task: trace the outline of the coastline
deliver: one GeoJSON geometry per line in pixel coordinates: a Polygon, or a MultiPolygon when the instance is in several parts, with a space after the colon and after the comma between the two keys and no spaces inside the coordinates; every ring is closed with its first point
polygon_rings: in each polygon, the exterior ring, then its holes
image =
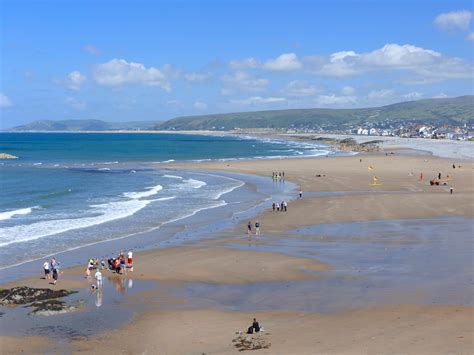
{"type": "MultiPolygon", "coordinates": [[[[275,183],[269,177],[272,171],[285,171],[288,180],[297,183],[303,190],[303,199],[290,202],[289,213],[261,212],[258,217],[262,224],[263,234],[260,240],[252,239],[249,244],[243,231],[246,218],[223,232],[203,234],[203,238],[191,241],[185,246],[168,249],[154,249],[138,255],[137,270],[148,269],[141,275],[133,276],[138,280],[153,280],[161,283],[157,290],[139,294],[143,299],[131,307],[140,311],[139,304],[156,302],[157,294],[177,286],[193,289],[193,284],[213,284],[228,287],[233,284],[261,286],[276,282],[302,282],[307,279],[317,284],[323,279],[336,277],[331,270],[340,266],[318,262],[318,255],[298,257],[299,249],[282,243],[293,228],[324,223],[337,224],[352,221],[411,219],[448,216],[462,216],[473,219],[473,162],[463,162],[463,168],[452,171],[451,160],[433,157],[395,155],[391,156],[363,154],[356,156],[342,157],[195,163],[165,165],[171,169],[192,169],[250,174],[265,177],[270,185],[275,183]],[[455,194],[451,196],[445,186],[432,187],[417,180],[421,166],[427,178],[441,171],[452,175],[455,194]],[[380,177],[382,186],[370,187],[371,178],[375,173],[380,177]]],[[[238,352],[231,344],[233,332],[244,328],[249,319],[256,315],[270,332],[272,348],[260,352],[270,353],[279,352],[307,353],[315,351],[330,353],[337,352],[371,352],[388,353],[395,350],[410,353],[439,353],[468,351],[473,344],[472,327],[473,304],[461,305],[423,304],[423,296],[417,297],[409,290],[402,290],[399,304],[389,306],[369,300],[364,306],[355,305],[355,309],[341,310],[327,314],[282,309],[271,312],[258,310],[260,303],[285,305],[286,293],[266,293],[246,301],[257,306],[255,312],[241,311],[230,312],[220,309],[218,299],[211,304],[198,304],[193,308],[198,289],[181,295],[184,303],[191,305],[191,309],[169,309],[174,298],[158,302],[153,309],[139,312],[128,325],[120,325],[120,332],[112,331],[70,342],[71,349],[88,353],[105,352],[115,346],[123,350],[193,353],[203,352],[228,353],[238,352]],[[336,330],[344,329],[346,337],[343,342],[335,336],[336,330]],[[160,319],[164,327],[151,327],[160,319]],[[264,301],[255,301],[264,295],[264,301]],[[133,341],[125,340],[127,334],[133,341]]],[[[71,287],[85,288],[88,284],[81,276],[81,267],[66,272],[71,278],[71,287]]],[[[31,278],[20,282],[41,285],[41,280],[31,278]]],[[[12,339],[0,338],[1,344],[11,344],[12,339]]],[[[230,291],[224,291],[223,299],[232,298],[230,291]]],[[[53,349],[58,346],[53,340],[47,344],[53,349]]],[[[366,296],[371,294],[370,289],[362,292],[366,296]]]]}

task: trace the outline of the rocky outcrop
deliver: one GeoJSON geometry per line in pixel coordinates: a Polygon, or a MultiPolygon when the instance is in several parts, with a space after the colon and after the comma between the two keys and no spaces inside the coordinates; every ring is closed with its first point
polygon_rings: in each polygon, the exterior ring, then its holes
{"type": "Polygon", "coordinates": [[[15,305],[26,304],[39,301],[47,300],[64,297],[77,292],[76,291],[60,290],[55,290],[44,288],[32,288],[24,286],[19,287],[14,287],[10,289],[0,289],[0,305],[6,306],[11,305],[15,305]]]}
{"type": "Polygon", "coordinates": [[[49,300],[34,302],[24,307],[30,307],[35,308],[28,314],[47,316],[57,315],[73,311],[78,308],[75,306],[68,306],[64,301],[54,300],[49,300]]]}
{"type": "Polygon", "coordinates": [[[4,153],[0,153],[0,159],[18,159],[18,157],[10,154],[4,153]]]}
{"type": "Polygon", "coordinates": [[[267,349],[272,345],[265,337],[269,335],[268,333],[260,333],[262,332],[254,334],[245,334],[241,333],[232,341],[235,347],[241,351],[250,350],[267,349]]]}

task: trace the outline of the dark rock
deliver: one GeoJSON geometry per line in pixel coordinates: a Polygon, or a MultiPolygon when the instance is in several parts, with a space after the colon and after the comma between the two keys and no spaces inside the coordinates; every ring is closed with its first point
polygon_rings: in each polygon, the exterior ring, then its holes
{"type": "Polygon", "coordinates": [[[267,349],[272,345],[268,340],[264,339],[265,334],[260,333],[251,335],[247,334],[241,334],[233,340],[235,347],[241,351],[250,350],[267,349]]]}
{"type": "Polygon", "coordinates": [[[0,305],[6,306],[7,305],[12,305],[27,304],[33,302],[52,299],[63,297],[67,296],[71,294],[76,293],[76,291],[60,290],[55,290],[44,288],[32,288],[24,286],[19,287],[14,287],[10,289],[4,289],[0,290],[0,305]]]}
{"type": "Polygon", "coordinates": [[[34,302],[24,307],[30,307],[34,308],[29,314],[39,315],[43,315],[47,316],[60,314],[65,313],[72,311],[77,308],[73,306],[68,306],[64,301],[54,300],[47,300],[34,302]]]}

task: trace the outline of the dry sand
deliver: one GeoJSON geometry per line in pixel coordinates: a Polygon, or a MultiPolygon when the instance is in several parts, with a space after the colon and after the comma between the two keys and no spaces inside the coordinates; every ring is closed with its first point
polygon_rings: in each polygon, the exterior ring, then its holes
{"type": "MultiPolygon", "coordinates": [[[[231,342],[236,330],[245,330],[254,314],[270,333],[271,349],[258,352],[289,354],[322,353],[408,353],[417,354],[472,353],[474,328],[473,307],[440,305],[402,305],[397,306],[359,309],[350,312],[323,314],[290,312],[234,313],[212,310],[158,310],[139,315],[130,323],[117,330],[94,337],[73,342],[72,346],[79,352],[92,353],[151,353],[172,354],[231,353],[236,351],[231,342]]],[[[174,168],[229,171],[267,176],[271,185],[271,171],[285,171],[286,178],[299,184],[303,188],[304,199],[290,202],[288,213],[265,212],[259,217],[263,230],[282,232],[301,225],[306,225],[364,220],[474,215],[474,163],[462,162],[462,168],[452,169],[452,161],[426,156],[364,155],[347,157],[206,163],[168,166],[174,168]],[[309,191],[343,191],[362,192],[358,195],[307,197],[309,191]],[[449,186],[430,186],[426,181],[437,176],[438,172],[451,175],[449,186]],[[375,174],[382,185],[378,187],[369,186],[375,174]],[[422,171],[425,179],[420,183],[419,176],[422,171]],[[449,194],[450,186],[454,186],[454,195],[449,194]]],[[[150,251],[138,255],[134,278],[179,282],[231,283],[239,284],[313,278],[318,275],[304,270],[323,272],[329,267],[311,259],[299,258],[270,252],[237,250],[222,248],[222,239],[214,242],[208,240],[200,245],[150,251]],[[262,272],[255,272],[255,266],[262,272]]],[[[21,349],[17,339],[2,337],[1,341],[7,349],[21,349]]],[[[63,280],[59,287],[77,287],[76,281],[63,280]]],[[[80,268],[66,271],[73,276],[84,272],[80,268]]],[[[271,239],[266,238],[264,243],[271,243],[271,239]]],[[[242,232],[242,240],[248,238],[242,232]]]]}

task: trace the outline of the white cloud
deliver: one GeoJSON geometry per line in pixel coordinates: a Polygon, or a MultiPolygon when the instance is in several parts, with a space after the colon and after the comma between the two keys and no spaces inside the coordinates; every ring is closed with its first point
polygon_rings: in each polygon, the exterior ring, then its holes
{"type": "Polygon", "coordinates": [[[314,95],[319,91],[320,91],[317,87],[305,81],[299,80],[295,80],[288,83],[283,90],[284,94],[288,96],[297,96],[295,97],[310,96],[314,95]]]}
{"type": "Polygon", "coordinates": [[[294,53],[285,53],[274,59],[268,60],[263,66],[263,68],[268,70],[275,71],[292,71],[296,70],[301,69],[303,65],[294,53]]]}
{"type": "Polygon", "coordinates": [[[179,74],[170,66],[164,66],[162,70],[152,67],[147,68],[141,63],[128,62],[123,59],[112,59],[109,62],[97,65],[94,72],[94,78],[99,85],[115,87],[129,85],[141,85],[156,86],[160,87],[166,91],[171,91],[171,86],[167,76],[175,76],[179,74]]]}
{"type": "Polygon", "coordinates": [[[68,74],[64,82],[65,86],[70,89],[73,90],[80,90],[82,84],[83,84],[86,79],[87,78],[78,71],[76,70],[68,74]]]}
{"type": "Polygon", "coordinates": [[[251,58],[247,58],[242,60],[238,60],[232,61],[229,64],[230,67],[235,70],[250,68],[255,68],[259,66],[260,65],[260,61],[252,57],[251,58]]]}
{"type": "Polygon", "coordinates": [[[470,32],[467,36],[466,39],[472,41],[474,41],[474,32],[470,32]]]}
{"type": "Polygon", "coordinates": [[[198,110],[206,110],[208,106],[207,105],[206,103],[200,101],[196,101],[195,103],[194,101],[193,107],[198,110]]]}
{"type": "Polygon", "coordinates": [[[206,81],[210,76],[211,75],[207,73],[203,73],[192,72],[185,74],[184,77],[187,81],[197,83],[206,81]]]}
{"type": "Polygon", "coordinates": [[[278,97],[268,97],[255,96],[244,99],[238,100],[232,100],[229,102],[245,106],[258,106],[262,105],[275,104],[286,103],[286,98],[278,97]]]}
{"type": "Polygon", "coordinates": [[[336,76],[340,77],[345,76],[362,74],[379,70],[389,71],[404,70],[417,74],[417,78],[411,78],[410,81],[414,80],[418,83],[427,79],[432,82],[441,80],[462,78],[467,79],[473,77],[473,70],[471,65],[458,58],[444,56],[440,53],[435,51],[407,44],[403,45],[395,44],[387,44],[383,47],[367,53],[357,53],[353,51],[346,51],[333,53],[328,58],[320,57],[310,57],[306,58],[308,70],[319,75],[336,76]]]}
{"type": "Polygon", "coordinates": [[[444,93],[440,93],[438,94],[433,96],[432,98],[447,98],[448,96],[448,95],[444,93]]]}
{"type": "Polygon", "coordinates": [[[369,100],[379,100],[388,99],[394,96],[394,91],[389,89],[383,89],[381,90],[376,90],[369,92],[369,94],[367,96],[369,100]]]}
{"type": "Polygon", "coordinates": [[[83,46],[82,50],[87,53],[88,53],[92,55],[99,55],[100,53],[100,51],[95,46],[91,44],[86,44],[88,45],[83,46]]]}
{"type": "Polygon", "coordinates": [[[404,95],[403,94],[403,98],[410,100],[418,100],[422,98],[423,98],[424,95],[422,93],[416,92],[411,92],[404,95]]]}
{"type": "Polygon", "coordinates": [[[343,87],[341,91],[343,95],[350,95],[354,94],[355,90],[353,87],[349,86],[344,86],[346,87],[343,87]]]}
{"type": "Polygon", "coordinates": [[[315,101],[317,105],[322,106],[330,106],[328,107],[336,106],[340,106],[353,105],[357,104],[357,98],[354,96],[339,96],[332,94],[330,95],[320,95],[315,101]]]}
{"type": "Polygon", "coordinates": [[[435,25],[442,29],[447,30],[468,30],[470,22],[472,18],[472,12],[465,10],[460,11],[454,11],[446,13],[443,13],[437,16],[434,21],[435,25]]]}
{"type": "Polygon", "coordinates": [[[66,99],[66,103],[70,105],[73,108],[77,110],[84,110],[87,106],[85,102],[81,100],[71,97],[67,97],[66,99]]]}
{"type": "Polygon", "coordinates": [[[0,108],[5,108],[13,106],[13,104],[11,100],[3,93],[0,93],[0,108]]]}
{"type": "Polygon", "coordinates": [[[221,91],[222,94],[230,94],[237,90],[244,91],[263,91],[267,86],[269,82],[267,79],[260,78],[256,78],[248,73],[243,71],[238,71],[232,74],[227,74],[222,76],[221,80],[224,86],[224,87],[221,91]]]}

